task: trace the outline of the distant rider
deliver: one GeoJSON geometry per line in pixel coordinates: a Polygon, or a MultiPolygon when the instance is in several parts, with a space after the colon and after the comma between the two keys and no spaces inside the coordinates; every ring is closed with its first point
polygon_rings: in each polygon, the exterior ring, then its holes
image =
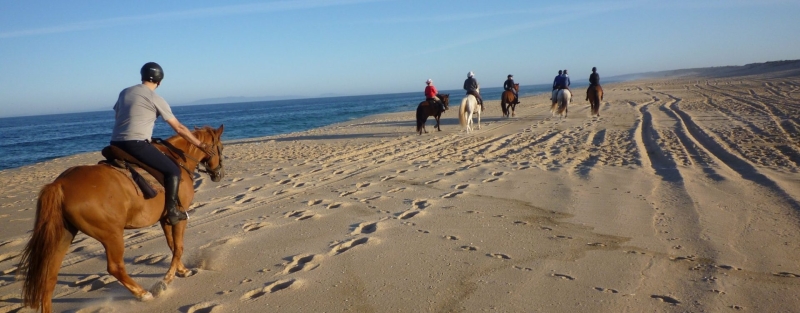
{"type": "Polygon", "coordinates": [[[504,83],[504,87],[503,85],[504,90],[509,91],[511,91],[514,95],[514,99],[511,104],[519,104],[518,97],[518,93],[516,89],[515,88],[515,83],[513,79],[513,75],[509,74],[506,81],[504,83]]]}
{"type": "Polygon", "coordinates": [[[599,82],[600,78],[598,73],[596,71],[596,67],[593,67],[589,79],[590,85],[587,89],[587,94],[586,99],[588,102],[588,98],[589,90],[594,86],[600,86],[599,82]]]}
{"type": "Polygon", "coordinates": [[[468,78],[465,80],[463,88],[467,91],[466,94],[469,95],[473,95],[477,99],[478,103],[481,107],[482,112],[483,110],[483,101],[479,93],[479,85],[477,81],[474,77],[474,74],[471,70],[468,74],[468,78]]]}
{"type": "Polygon", "coordinates": [[[169,223],[174,225],[183,220],[187,219],[187,215],[178,209],[178,188],[181,177],[181,171],[176,163],[160,151],[150,143],[155,121],[159,115],[171,126],[175,132],[194,145],[209,154],[209,147],[194,136],[190,130],[178,121],[167,102],[155,92],[164,77],[163,69],[156,62],[148,62],[140,70],[142,83],[122,90],[114,107],[115,113],[115,121],[110,144],[121,149],[145,164],[161,172],[164,176],[165,198],[165,206],[169,223]]]}
{"type": "Polygon", "coordinates": [[[424,92],[426,99],[431,106],[436,106],[440,112],[444,112],[445,110],[444,104],[438,96],[438,92],[431,79],[428,79],[426,82],[427,85],[424,92]]]}
{"type": "Polygon", "coordinates": [[[557,96],[557,87],[558,83],[561,78],[563,74],[563,71],[559,69],[558,74],[554,79],[552,88],[552,92],[551,99],[549,100],[555,101],[555,100],[557,96]]]}
{"type": "Polygon", "coordinates": [[[565,89],[569,89],[569,88],[571,84],[568,73],[568,70],[566,69],[563,70],[563,75],[565,78],[565,83],[567,88],[565,89]]]}
{"type": "Polygon", "coordinates": [[[566,89],[569,90],[569,78],[566,74],[562,74],[564,75],[557,76],[554,82],[554,84],[553,99],[557,99],[557,94],[558,90],[566,89]]]}

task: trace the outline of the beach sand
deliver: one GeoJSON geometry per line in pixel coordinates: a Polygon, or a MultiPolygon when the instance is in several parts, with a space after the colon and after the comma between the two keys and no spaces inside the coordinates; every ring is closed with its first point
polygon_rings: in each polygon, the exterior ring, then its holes
{"type": "MultiPolygon", "coordinates": [[[[79,234],[61,268],[53,300],[55,311],[86,312],[681,312],[798,312],[800,303],[800,75],[777,68],[757,75],[672,77],[606,85],[599,117],[590,118],[584,88],[575,88],[568,119],[550,117],[548,95],[522,98],[515,118],[502,118],[498,101],[488,101],[480,129],[466,135],[457,124],[458,95],[442,118],[442,132],[433,131],[433,118],[428,121],[429,134],[416,135],[413,112],[378,115],[299,133],[226,142],[226,177],[218,184],[199,174],[187,229],[184,262],[198,271],[194,276],[176,279],[164,295],[149,302],[139,302],[107,273],[104,249],[95,239],[79,234]]],[[[18,258],[32,227],[38,190],[71,165],[97,163],[100,153],[88,153],[0,172],[0,312],[16,312],[21,306],[21,283],[13,279],[18,258]]],[[[126,231],[126,267],[131,276],[147,289],[167,271],[170,254],[159,226],[126,231]]]]}

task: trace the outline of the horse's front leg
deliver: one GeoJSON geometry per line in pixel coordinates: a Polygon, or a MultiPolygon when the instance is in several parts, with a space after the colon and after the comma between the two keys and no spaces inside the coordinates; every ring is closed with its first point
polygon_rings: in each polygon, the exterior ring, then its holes
{"type": "Polygon", "coordinates": [[[181,260],[183,251],[184,234],[187,223],[186,221],[182,221],[175,226],[162,222],[162,225],[168,245],[173,254],[169,269],[165,275],[163,281],[167,284],[171,283],[174,279],[176,275],[180,277],[186,277],[192,272],[185,267],[181,260]]]}
{"type": "Polygon", "coordinates": [[[435,117],[436,123],[435,128],[439,131],[441,131],[440,126],[440,116],[438,115],[436,116],[435,117]]]}

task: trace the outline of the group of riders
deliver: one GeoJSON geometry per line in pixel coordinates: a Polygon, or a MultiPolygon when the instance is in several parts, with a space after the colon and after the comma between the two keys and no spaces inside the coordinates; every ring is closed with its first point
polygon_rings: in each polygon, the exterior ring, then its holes
{"type": "MultiPolygon", "coordinates": [[[[571,83],[567,69],[559,70],[553,82],[551,100],[556,99],[559,90],[565,89],[569,90],[571,83]]],[[[444,103],[437,97],[438,92],[431,78],[426,81],[426,87],[424,92],[426,99],[431,106],[437,107],[439,111],[445,111],[444,103]]],[[[478,88],[479,84],[474,77],[474,73],[470,71],[467,78],[464,82],[463,89],[466,90],[466,95],[474,95],[483,111],[483,101],[478,88]]],[[[513,79],[513,75],[509,74],[503,86],[505,91],[510,91],[515,95],[512,104],[519,104],[519,100],[518,91],[515,87],[515,83],[513,79]]],[[[589,89],[595,86],[599,86],[599,75],[596,71],[596,67],[593,67],[589,79],[590,85],[587,89],[587,96],[586,100],[588,100],[588,95],[589,89]]]]}
{"type": "MultiPolygon", "coordinates": [[[[571,82],[568,73],[568,69],[558,70],[558,75],[554,79],[552,89],[552,94],[550,100],[554,101],[557,99],[558,91],[564,89],[569,90],[571,82]]],[[[598,73],[596,67],[593,67],[589,79],[590,85],[587,89],[587,95],[586,100],[588,101],[589,90],[593,87],[599,86],[599,82],[600,78],[598,73]]]]}
{"type": "MultiPolygon", "coordinates": [[[[140,70],[142,83],[124,89],[120,94],[114,107],[115,113],[115,122],[111,140],[111,144],[132,155],[140,161],[164,174],[167,218],[171,225],[187,218],[186,214],[178,210],[178,186],[180,182],[180,170],[174,162],[150,144],[155,121],[159,116],[170,125],[177,134],[210,155],[209,147],[194,136],[188,128],[179,122],[173,114],[169,105],[162,97],[155,93],[155,89],[159,87],[164,77],[164,72],[160,65],[154,62],[148,62],[140,70]]],[[[444,103],[437,97],[438,92],[430,78],[426,81],[425,96],[427,101],[441,112],[445,111],[444,103]]],[[[463,86],[467,95],[474,95],[483,111],[483,100],[479,92],[479,84],[470,70],[463,86]]],[[[567,70],[562,70],[555,79],[553,85],[553,98],[555,98],[558,90],[569,89],[570,82],[567,70]]],[[[513,104],[519,104],[518,94],[512,75],[508,75],[503,87],[514,94],[513,104]]],[[[591,86],[599,85],[599,76],[596,72],[596,68],[592,68],[592,73],[589,78],[591,86]]]]}

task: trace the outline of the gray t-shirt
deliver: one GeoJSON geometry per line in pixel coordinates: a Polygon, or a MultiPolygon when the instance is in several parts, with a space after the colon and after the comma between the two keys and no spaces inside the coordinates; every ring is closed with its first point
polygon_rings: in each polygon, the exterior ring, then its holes
{"type": "Polygon", "coordinates": [[[175,118],[168,103],[160,96],[142,84],[139,84],[125,89],[120,92],[118,99],[114,107],[115,113],[115,123],[112,135],[111,141],[146,140],[151,139],[155,121],[159,115],[166,121],[175,118]]]}

